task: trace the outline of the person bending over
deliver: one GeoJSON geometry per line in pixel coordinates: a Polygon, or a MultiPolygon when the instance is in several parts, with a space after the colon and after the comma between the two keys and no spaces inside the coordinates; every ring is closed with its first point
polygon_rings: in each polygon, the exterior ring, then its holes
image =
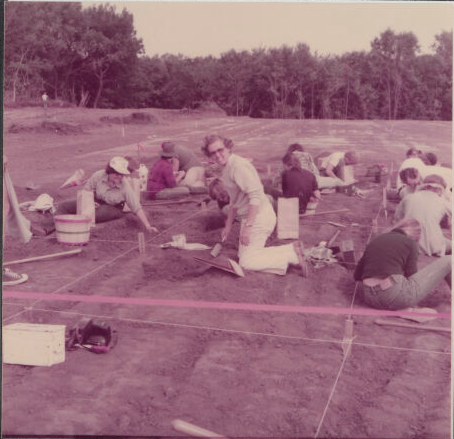
{"type": "Polygon", "coordinates": [[[440,224],[446,215],[449,219],[449,225],[452,214],[452,206],[450,202],[443,197],[445,186],[444,180],[438,175],[428,175],[414,193],[406,196],[399,204],[396,209],[394,217],[396,221],[408,218],[414,218],[420,223],[421,229],[421,236],[419,240],[419,244],[423,251],[428,255],[443,255],[451,252],[451,240],[444,237],[440,224]]]}
{"type": "Polygon", "coordinates": [[[149,171],[147,185],[147,194],[150,199],[166,199],[177,198],[185,195],[189,195],[190,191],[187,187],[179,186],[178,185],[183,179],[185,174],[184,171],[179,171],[175,173],[173,168],[172,161],[175,156],[175,150],[173,145],[169,142],[164,142],[162,150],[160,152],[160,158],[154,164],[149,171]]]}
{"type": "MultiPolygon", "coordinates": [[[[161,144],[162,150],[171,148],[174,152],[174,156],[172,158],[172,164],[174,173],[183,172],[184,176],[179,183],[182,186],[186,186],[192,188],[205,188],[205,193],[206,191],[205,170],[200,161],[194,153],[193,151],[186,147],[174,144],[173,142],[166,141],[161,144]]],[[[196,192],[200,192],[201,191],[192,189],[196,192]]]]}
{"type": "MultiPolygon", "coordinates": [[[[109,221],[120,218],[124,215],[123,210],[125,203],[138,218],[148,232],[155,232],[159,231],[155,227],[151,226],[141,205],[140,200],[134,192],[132,188],[123,178],[125,175],[129,175],[128,162],[124,157],[116,156],[111,159],[105,169],[96,171],[88,180],[82,189],[94,192],[95,208],[95,222],[100,223],[109,221]]],[[[64,214],[77,214],[77,200],[70,200],[59,204],[55,215],[64,214]]],[[[44,228],[48,234],[55,230],[53,220],[44,226],[44,228]]]]}
{"type": "Polygon", "coordinates": [[[311,199],[314,201],[319,200],[321,196],[318,187],[317,181],[313,173],[305,169],[301,169],[299,160],[295,153],[287,153],[283,158],[283,162],[285,169],[282,175],[282,190],[284,198],[290,198],[295,197],[299,199],[299,213],[305,213],[307,205],[311,199]]]}
{"type": "Polygon", "coordinates": [[[230,205],[225,227],[221,233],[222,240],[226,240],[230,233],[234,219],[238,217],[241,221],[238,256],[240,265],[245,269],[268,272],[282,275],[286,273],[289,264],[300,265],[303,271],[306,265],[301,245],[299,241],[281,246],[265,247],[265,243],[275,228],[276,222],[276,215],[264,190],[256,169],[247,159],[232,153],[233,141],[217,135],[210,135],[204,139],[202,150],[207,156],[213,158],[222,168],[222,182],[230,198],[230,205]]]}
{"type": "Polygon", "coordinates": [[[363,283],[364,299],[367,305],[374,308],[396,310],[415,306],[431,292],[444,278],[451,289],[451,256],[444,256],[419,271],[417,265],[419,252],[417,243],[420,236],[421,228],[417,220],[410,218],[399,223],[388,233],[377,235],[370,241],[356,267],[354,274],[354,279],[363,283]]]}

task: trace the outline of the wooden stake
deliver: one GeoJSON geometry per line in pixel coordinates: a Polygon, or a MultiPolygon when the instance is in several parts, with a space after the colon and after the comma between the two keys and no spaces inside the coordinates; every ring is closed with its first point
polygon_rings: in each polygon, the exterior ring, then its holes
{"type": "Polygon", "coordinates": [[[300,214],[299,217],[311,217],[316,215],[329,214],[335,213],[346,212],[350,210],[348,209],[338,209],[340,210],[335,210],[329,211],[319,212],[308,214],[300,214]]]}
{"type": "Polygon", "coordinates": [[[57,257],[73,255],[78,254],[82,252],[82,249],[76,249],[70,251],[40,256],[34,257],[18,260],[6,262],[3,263],[3,266],[8,266],[10,265],[23,263],[37,261],[53,258],[57,257]]]}
{"type": "Polygon", "coordinates": [[[144,233],[139,231],[138,236],[139,254],[143,257],[145,254],[145,240],[144,233]]]}
{"type": "Polygon", "coordinates": [[[348,318],[345,323],[344,334],[342,345],[342,346],[344,357],[348,355],[350,352],[353,339],[353,321],[349,318],[348,318]]]}
{"type": "Polygon", "coordinates": [[[330,224],[337,227],[345,228],[348,226],[339,223],[328,221],[328,224],[330,224]]]}
{"type": "Polygon", "coordinates": [[[384,319],[378,319],[374,321],[376,324],[384,326],[391,326],[407,328],[428,330],[442,332],[451,332],[451,328],[447,328],[432,326],[426,326],[421,324],[413,323],[415,324],[410,323],[406,323],[396,322],[384,319]]]}
{"type": "Polygon", "coordinates": [[[181,420],[172,420],[172,427],[176,430],[183,433],[187,434],[191,436],[211,438],[220,438],[229,439],[225,437],[210,431],[202,428],[181,420]]]}
{"type": "Polygon", "coordinates": [[[271,166],[269,163],[267,166],[267,176],[270,177],[271,175],[271,166]]]}

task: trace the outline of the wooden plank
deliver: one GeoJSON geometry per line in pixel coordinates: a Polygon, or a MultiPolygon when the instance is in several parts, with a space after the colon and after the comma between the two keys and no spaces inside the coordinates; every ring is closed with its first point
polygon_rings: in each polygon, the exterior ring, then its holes
{"type": "Polygon", "coordinates": [[[181,200],[163,201],[159,201],[152,203],[142,203],[142,206],[152,206],[171,205],[176,204],[195,203],[200,203],[201,201],[202,200],[190,199],[185,199],[181,200]]]}
{"type": "Polygon", "coordinates": [[[328,248],[332,246],[332,245],[335,241],[337,237],[340,233],[340,230],[337,230],[334,234],[330,239],[327,244],[327,246],[328,248]]]}
{"type": "Polygon", "coordinates": [[[353,240],[345,240],[340,242],[340,250],[342,254],[344,262],[345,262],[351,266],[355,264],[356,264],[356,258],[354,250],[354,245],[353,240]]]}
{"type": "Polygon", "coordinates": [[[277,235],[278,239],[299,239],[299,199],[295,197],[296,198],[278,198],[278,205],[277,212],[278,210],[277,221],[277,235]]]}
{"type": "Polygon", "coordinates": [[[329,214],[336,213],[346,212],[350,210],[350,209],[345,208],[343,209],[333,210],[331,211],[317,212],[309,214],[300,214],[299,217],[311,217],[317,215],[329,214]]]}
{"type": "Polygon", "coordinates": [[[172,425],[174,429],[187,435],[191,437],[196,436],[194,437],[217,438],[229,439],[225,437],[210,431],[184,421],[176,419],[172,421],[172,425]]]}
{"type": "Polygon", "coordinates": [[[416,329],[420,329],[433,331],[446,332],[450,333],[451,329],[450,328],[446,328],[434,326],[428,326],[420,324],[414,323],[409,323],[397,322],[385,319],[376,319],[375,322],[376,324],[384,326],[391,326],[407,328],[416,329]]]}
{"type": "Polygon", "coordinates": [[[40,256],[33,257],[24,259],[6,262],[3,263],[3,266],[7,266],[17,264],[29,262],[38,261],[49,259],[57,257],[73,255],[78,254],[82,252],[82,249],[76,249],[70,251],[40,256]]]}

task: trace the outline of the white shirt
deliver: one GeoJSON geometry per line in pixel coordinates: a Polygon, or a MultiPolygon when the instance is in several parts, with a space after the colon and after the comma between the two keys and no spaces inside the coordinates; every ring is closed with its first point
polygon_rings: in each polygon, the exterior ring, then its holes
{"type": "Polygon", "coordinates": [[[433,166],[427,166],[426,169],[426,176],[431,175],[437,175],[442,177],[446,183],[446,189],[449,190],[452,188],[453,184],[453,172],[451,168],[444,167],[442,166],[435,165],[433,166]]]}
{"type": "Polygon", "coordinates": [[[411,157],[403,161],[398,171],[397,178],[397,189],[401,188],[404,184],[400,178],[400,172],[405,169],[412,168],[414,168],[418,170],[419,174],[423,180],[427,174],[426,167],[426,166],[423,161],[419,158],[415,157],[411,157]]]}
{"type": "Polygon", "coordinates": [[[341,152],[335,152],[324,158],[323,157],[320,168],[323,170],[327,168],[330,164],[333,168],[337,166],[342,159],[344,159],[345,153],[341,152]]]}
{"type": "Polygon", "coordinates": [[[237,210],[237,216],[241,218],[245,218],[249,209],[249,205],[255,205],[259,206],[265,203],[269,203],[268,199],[265,194],[258,174],[256,170],[249,160],[235,154],[231,154],[226,165],[223,169],[221,179],[225,188],[229,195],[230,199],[230,205],[237,210]]]}
{"type": "Polygon", "coordinates": [[[437,254],[443,256],[445,252],[446,245],[444,236],[440,226],[440,222],[445,214],[452,215],[450,203],[446,199],[441,197],[433,191],[427,190],[422,190],[408,195],[401,201],[396,209],[395,216],[395,220],[399,220],[403,218],[415,218],[420,224],[422,229],[419,244],[426,254],[430,255],[437,254]]]}

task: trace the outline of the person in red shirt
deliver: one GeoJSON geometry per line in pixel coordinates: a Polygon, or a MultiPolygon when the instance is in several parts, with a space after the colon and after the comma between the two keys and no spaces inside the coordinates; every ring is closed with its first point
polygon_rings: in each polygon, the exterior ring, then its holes
{"type": "Polygon", "coordinates": [[[161,157],[151,168],[148,175],[147,190],[148,197],[152,199],[164,199],[175,198],[184,195],[188,195],[190,192],[187,187],[178,185],[184,177],[185,173],[182,171],[175,174],[173,169],[172,160],[176,153],[173,144],[165,142],[162,147],[160,154],[161,157]]]}

